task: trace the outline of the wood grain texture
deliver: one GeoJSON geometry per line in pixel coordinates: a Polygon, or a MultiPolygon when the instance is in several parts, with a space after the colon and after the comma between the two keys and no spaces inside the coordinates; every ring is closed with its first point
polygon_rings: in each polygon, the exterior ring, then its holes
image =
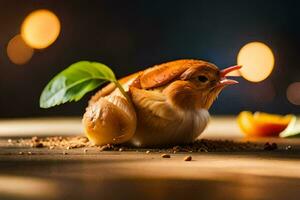
{"type": "MultiPolygon", "coordinates": [[[[284,139],[272,138],[252,139],[252,141],[260,143],[268,141],[277,143],[280,150],[272,151],[243,152],[193,153],[184,153],[170,154],[171,158],[162,158],[161,153],[131,152],[101,152],[96,148],[91,148],[86,152],[82,149],[75,149],[67,150],[67,154],[63,154],[64,149],[54,149],[22,147],[7,142],[7,137],[2,137],[6,133],[16,136],[20,133],[48,135],[51,133],[56,135],[60,132],[65,135],[80,134],[80,119],[40,119],[5,121],[0,122],[0,132],[2,136],[0,140],[0,199],[112,199],[228,199],[300,199],[300,139],[284,139]],[[188,155],[192,155],[192,161],[187,162],[183,159],[188,155]],[[288,151],[283,148],[290,144],[293,148],[288,151]],[[25,155],[18,155],[21,150],[25,155]],[[30,151],[31,155],[26,154],[30,151]]],[[[245,140],[236,126],[235,119],[230,117],[226,118],[213,118],[210,125],[202,137],[207,138],[231,138],[238,141],[245,140]]]]}

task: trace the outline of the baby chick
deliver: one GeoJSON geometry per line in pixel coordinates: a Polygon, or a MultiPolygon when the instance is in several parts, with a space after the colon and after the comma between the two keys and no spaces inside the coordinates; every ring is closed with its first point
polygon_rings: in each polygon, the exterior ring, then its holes
{"type": "Polygon", "coordinates": [[[132,100],[129,103],[114,84],[110,84],[99,91],[91,99],[83,117],[83,123],[85,131],[89,139],[96,144],[101,145],[109,143],[112,144],[128,142],[139,147],[177,144],[193,142],[203,131],[209,120],[209,115],[208,110],[214,101],[225,86],[238,83],[236,81],[225,78],[229,72],[240,69],[240,66],[234,66],[220,71],[214,64],[200,60],[183,59],[161,64],[121,79],[120,82],[132,100]]]}

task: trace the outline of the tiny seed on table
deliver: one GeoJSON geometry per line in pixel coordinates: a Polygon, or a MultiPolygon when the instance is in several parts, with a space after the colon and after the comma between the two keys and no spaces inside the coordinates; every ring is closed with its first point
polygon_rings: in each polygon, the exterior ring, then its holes
{"type": "Polygon", "coordinates": [[[168,154],[162,154],[161,157],[164,158],[169,158],[172,157],[168,154]]]}
{"type": "Polygon", "coordinates": [[[192,160],[192,156],[186,156],[184,159],[184,161],[191,161],[192,160]]]}

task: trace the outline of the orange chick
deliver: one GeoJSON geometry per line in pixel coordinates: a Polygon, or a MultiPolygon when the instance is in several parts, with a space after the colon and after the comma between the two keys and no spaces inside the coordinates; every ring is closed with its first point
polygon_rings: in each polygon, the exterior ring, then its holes
{"type": "Polygon", "coordinates": [[[208,110],[223,88],[229,85],[238,83],[225,77],[229,72],[240,69],[240,66],[234,66],[220,71],[214,64],[200,60],[183,59],[165,63],[155,66],[121,79],[120,82],[131,99],[129,103],[114,84],[110,84],[102,89],[93,96],[90,101],[83,118],[83,125],[86,133],[89,139],[96,144],[101,145],[109,143],[113,144],[129,142],[135,146],[149,146],[168,145],[192,142],[202,133],[209,121],[209,115],[208,110]]]}

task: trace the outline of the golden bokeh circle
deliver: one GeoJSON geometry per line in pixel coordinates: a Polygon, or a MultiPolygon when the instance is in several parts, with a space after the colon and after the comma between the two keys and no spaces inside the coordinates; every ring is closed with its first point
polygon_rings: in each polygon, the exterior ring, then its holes
{"type": "Polygon", "coordinates": [[[57,16],[52,12],[48,10],[44,9],[42,9],[34,11],[27,16],[23,22],[21,28],[21,35],[25,42],[31,47],[37,49],[42,49],[47,47],[53,43],[57,38],[59,36],[61,25],[60,27],[60,22],[57,16]]]}
{"type": "Polygon", "coordinates": [[[274,67],[275,60],[274,57],[272,50],[265,44],[260,42],[251,42],[242,47],[237,57],[237,61],[238,65],[242,65],[243,66],[240,72],[243,77],[249,81],[254,82],[259,82],[265,80],[271,73],[274,67]]]}
{"type": "Polygon", "coordinates": [[[27,63],[31,58],[33,56],[34,50],[26,44],[20,35],[16,35],[16,36],[12,38],[9,42],[7,46],[7,54],[10,60],[15,64],[21,65],[27,63]]]}

